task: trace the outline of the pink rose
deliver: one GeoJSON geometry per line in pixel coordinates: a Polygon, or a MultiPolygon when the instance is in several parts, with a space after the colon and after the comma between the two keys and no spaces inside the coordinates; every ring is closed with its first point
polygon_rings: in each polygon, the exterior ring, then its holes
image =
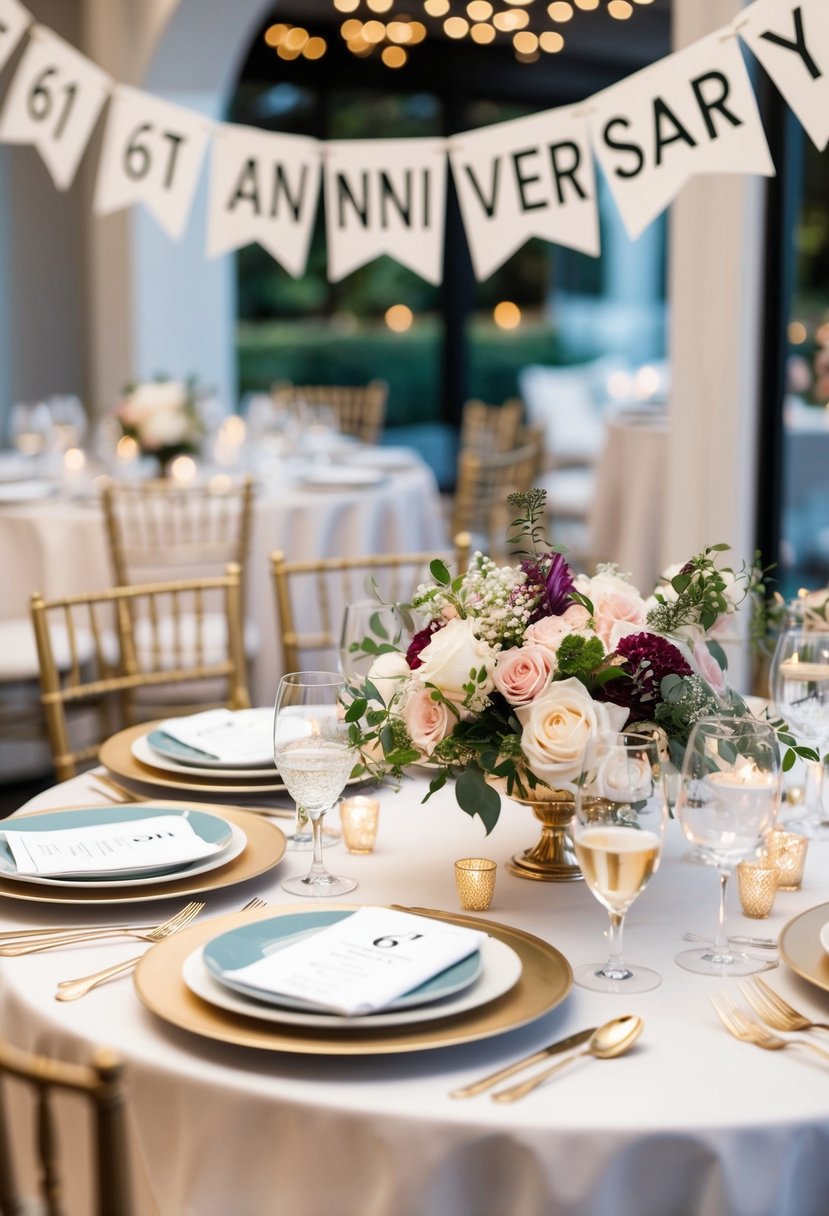
{"type": "Polygon", "coordinates": [[[711,653],[704,641],[698,640],[695,644],[693,650],[693,663],[697,671],[719,697],[724,695],[726,687],[724,672],[717,661],[711,653]]]}
{"type": "Polygon", "coordinates": [[[403,709],[403,716],[409,736],[413,744],[429,757],[435,748],[451,731],[456,719],[443,702],[433,700],[431,689],[419,689],[410,696],[403,709]]]}
{"type": "Polygon", "coordinates": [[[543,617],[528,627],[524,635],[524,643],[540,646],[555,655],[562,641],[573,633],[587,637],[594,636],[589,627],[590,615],[582,605],[571,605],[562,615],[543,617]]]}
{"type": "Polygon", "coordinates": [[[648,609],[643,599],[635,589],[628,590],[619,588],[602,592],[594,601],[594,618],[595,630],[608,650],[610,646],[612,633],[615,625],[620,622],[626,622],[636,625],[644,625],[648,609]]]}
{"type": "Polygon", "coordinates": [[[540,694],[549,683],[557,662],[554,653],[543,646],[530,644],[522,647],[509,649],[499,654],[494,673],[494,685],[512,705],[526,705],[540,694]]]}

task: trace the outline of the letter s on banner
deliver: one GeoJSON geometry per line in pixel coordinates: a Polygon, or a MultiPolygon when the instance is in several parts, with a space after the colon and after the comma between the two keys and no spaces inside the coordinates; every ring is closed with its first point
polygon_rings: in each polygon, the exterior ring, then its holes
{"type": "Polygon", "coordinates": [[[818,149],[824,150],[829,142],[829,3],[825,0],[757,0],[741,14],[740,35],[771,77],[818,149]]]}
{"type": "Polygon", "coordinates": [[[146,93],[119,85],[110,106],[97,178],[94,207],[96,214],[108,214],[138,202],[145,204],[171,238],[178,239],[183,233],[190,211],[197,181],[209,136],[209,120],[193,111],[156,98],[146,93]]]}
{"type": "Polygon", "coordinates": [[[63,190],[68,189],[72,182],[112,83],[105,73],[61,38],[42,26],[36,26],[19,64],[0,115],[0,142],[33,145],[38,149],[57,187],[63,190]]]}
{"type": "Polygon", "coordinates": [[[11,56],[23,35],[33,20],[32,16],[18,0],[0,0],[0,70],[11,56]]]}

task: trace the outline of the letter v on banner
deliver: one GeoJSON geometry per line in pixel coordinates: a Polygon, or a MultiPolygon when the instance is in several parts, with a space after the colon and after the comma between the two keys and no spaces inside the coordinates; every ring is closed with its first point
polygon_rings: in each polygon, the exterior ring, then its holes
{"type": "Polygon", "coordinates": [[[818,149],[824,150],[829,142],[829,0],[757,0],[741,14],[734,27],[771,77],[818,149]]]}
{"type": "Polygon", "coordinates": [[[485,280],[533,235],[594,256],[599,253],[599,230],[594,167],[586,120],[576,110],[563,108],[456,135],[449,142],[449,156],[476,278],[485,280]]]}
{"type": "Polygon", "coordinates": [[[754,95],[736,35],[722,29],[592,97],[587,105],[593,146],[630,236],[635,239],[667,207],[688,179],[699,174],[752,173],[774,177],[774,170],[754,95]]]}
{"type": "Polygon", "coordinates": [[[26,30],[33,21],[32,16],[18,0],[0,0],[0,70],[4,66],[13,53],[26,30]]]}
{"type": "Polygon", "coordinates": [[[446,173],[446,145],[442,139],[412,139],[398,140],[332,141],[324,145],[325,203],[329,281],[334,282],[385,253],[435,285],[441,283],[445,213],[446,173]]]}
{"type": "Polygon", "coordinates": [[[222,124],[215,129],[212,146],[207,253],[211,258],[258,241],[293,277],[300,277],[305,271],[318,202],[321,171],[321,146],[318,141],[300,136],[277,134],[230,124],[222,124]]]}

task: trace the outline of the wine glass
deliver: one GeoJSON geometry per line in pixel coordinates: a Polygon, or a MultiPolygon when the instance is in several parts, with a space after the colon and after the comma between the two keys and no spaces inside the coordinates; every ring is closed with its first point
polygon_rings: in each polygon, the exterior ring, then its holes
{"type": "Polygon", "coordinates": [[[322,823],[324,815],[341,793],[355,762],[355,751],[351,744],[342,701],[345,683],[341,674],[325,671],[288,673],[282,677],[276,698],[274,718],[274,758],[282,779],[300,811],[310,819],[313,833],[313,859],[307,876],[283,881],[283,888],[293,894],[314,897],[341,896],[357,886],[354,880],[331,875],[325,867],[322,850],[322,823]]]}
{"type": "Polygon", "coordinates": [[[693,727],[685,752],[675,813],[687,839],[707,852],[720,875],[720,898],[718,927],[714,945],[680,952],[676,960],[684,969],[700,974],[720,976],[745,976],[764,969],[766,964],[731,948],[726,932],[728,880],[736,864],[756,852],[773,825],[781,797],[781,761],[776,733],[770,724],[753,718],[701,718],[693,727]]]}
{"type": "Polygon", "coordinates": [[[340,670],[351,681],[364,682],[372,665],[383,647],[399,650],[402,631],[394,606],[382,604],[375,600],[366,599],[345,604],[339,646],[340,670]]]}
{"type": "Polygon", "coordinates": [[[657,742],[652,735],[629,732],[601,735],[586,751],[576,793],[576,810],[573,827],[575,849],[587,886],[608,912],[610,927],[609,955],[606,962],[583,965],[574,970],[575,983],[592,990],[612,993],[645,992],[661,984],[660,974],[642,967],[631,968],[624,963],[622,940],[625,914],[658,867],[667,816],[667,792],[657,742]]]}
{"type": "MultiPolygon", "coordinates": [[[[813,747],[819,754],[825,750],[829,741],[829,631],[801,626],[781,631],[770,666],[770,691],[776,710],[786,721],[803,745],[813,747]]],[[[805,816],[796,821],[797,829],[817,839],[829,839],[829,821],[823,808],[824,767],[821,762],[811,762],[807,770],[805,816]]]]}

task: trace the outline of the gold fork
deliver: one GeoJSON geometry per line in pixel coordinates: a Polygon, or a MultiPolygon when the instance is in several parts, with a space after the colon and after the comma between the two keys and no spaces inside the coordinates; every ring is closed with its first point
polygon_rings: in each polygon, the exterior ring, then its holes
{"type": "MultiPolygon", "coordinates": [[[[22,931],[19,939],[7,941],[0,945],[0,956],[9,957],[16,957],[53,949],[65,945],[80,944],[105,940],[118,937],[128,937],[151,942],[158,940],[178,927],[177,920],[183,913],[179,913],[156,926],[104,926],[97,928],[35,931],[26,935],[27,931],[22,931]]],[[[191,905],[187,906],[182,912],[187,911],[191,905]]]]}
{"type": "Polygon", "coordinates": [[[742,1041],[756,1045],[767,1050],[780,1050],[790,1047],[803,1047],[809,1049],[824,1059],[829,1061],[829,1053],[806,1039],[790,1040],[781,1038],[766,1028],[751,1020],[724,994],[712,995],[711,1000],[714,1008],[727,1030],[736,1038],[742,1041]]]}
{"type": "Polygon", "coordinates": [[[816,1029],[829,1030],[829,1023],[816,1022],[811,1020],[794,1008],[767,984],[758,977],[754,977],[749,983],[739,985],[742,992],[748,1002],[766,1023],[776,1029],[783,1031],[795,1031],[816,1029]]]}
{"type": "MultiPolygon", "coordinates": [[[[58,984],[58,990],[55,995],[56,999],[63,1001],[74,1000],[84,995],[100,984],[132,969],[141,960],[143,954],[116,965],[77,979],[63,981],[58,984]]],[[[187,926],[204,907],[203,902],[187,906],[195,909],[186,918],[173,929],[153,938],[153,942],[162,940],[187,926]]],[[[241,911],[257,910],[267,907],[266,902],[255,896],[245,904],[241,911]]]]}

